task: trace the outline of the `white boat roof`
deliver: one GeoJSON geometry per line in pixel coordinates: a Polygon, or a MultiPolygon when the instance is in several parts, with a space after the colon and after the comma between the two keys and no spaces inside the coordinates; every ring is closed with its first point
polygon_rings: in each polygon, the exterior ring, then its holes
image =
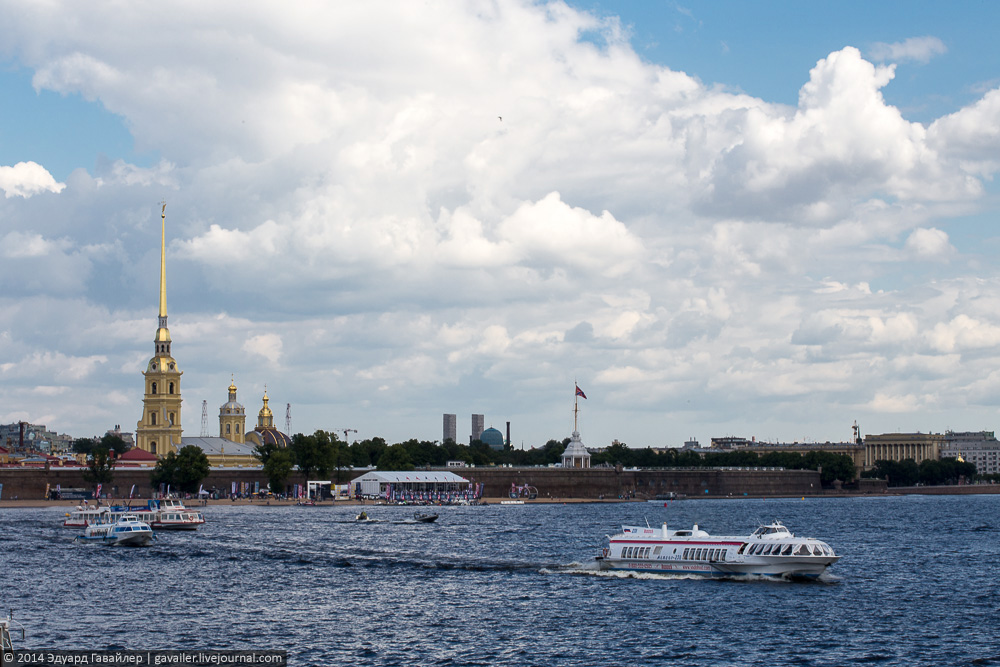
{"type": "Polygon", "coordinates": [[[360,477],[352,480],[352,484],[359,482],[374,481],[397,484],[398,483],[460,483],[467,484],[468,480],[452,472],[440,471],[379,471],[375,470],[366,473],[360,477]]]}

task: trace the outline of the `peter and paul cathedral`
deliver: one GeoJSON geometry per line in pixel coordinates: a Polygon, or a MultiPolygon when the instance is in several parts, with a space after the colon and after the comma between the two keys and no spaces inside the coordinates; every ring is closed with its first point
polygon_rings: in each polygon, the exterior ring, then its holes
{"type": "Polygon", "coordinates": [[[259,413],[257,427],[247,433],[246,428],[246,414],[244,406],[237,401],[237,389],[234,378],[229,387],[229,400],[219,408],[219,437],[182,437],[181,412],[181,372],[171,353],[171,339],[167,323],[165,248],[165,203],[161,211],[161,247],[158,327],[154,339],[154,354],[143,371],[144,381],[143,412],[136,428],[135,439],[137,448],[162,458],[171,452],[177,453],[182,446],[193,445],[205,452],[211,466],[244,465],[260,465],[253,452],[253,447],[266,444],[287,447],[291,442],[291,438],[274,427],[273,414],[268,405],[269,399],[265,388],[262,408],[259,413]]]}
{"type": "Polygon", "coordinates": [[[165,251],[165,203],[161,211],[161,239],[160,284],[158,326],[154,340],[154,354],[143,373],[145,385],[142,416],[137,424],[135,441],[138,448],[161,457],[170,452],[177,452],[181,444],[182,431],[181,420],[181,372],[171,354],[171,340],[167,324],[165,251]]]}

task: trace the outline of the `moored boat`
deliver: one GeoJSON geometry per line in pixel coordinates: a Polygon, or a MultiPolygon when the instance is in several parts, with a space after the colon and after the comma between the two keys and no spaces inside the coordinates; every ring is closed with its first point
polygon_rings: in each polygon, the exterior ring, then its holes
{"type": "Polygon", "coordinates": [[[110,508],[106,506],[99,506],[81,505],[76,507],[73,511],[65,514],[64,527],[75,528],[84,528],[91,524],[105,521],[109,518],[110,508]]]}
{"type": "Polygon", "coordinates": [[[150,500],[146,511],[153,512],[148,521],[153,530],[194,530],[205,523],[204,515],[198,511],[187,508],[180,499],[164,499],[160,501],[150,500]]]}
{"type": "Polygon", "coordinates": [[[438,514],[434,513],[426,513],[416,512],[414,515],[414,520],[417,522],[426,523],[430,523],[434,522],[438,518],[438,514]]]}
{"type": "Polygon", "coordinates": [[[204,515],[198,511],[187,508],[180,499],[149,499],[144,507],[133,507],[129,505],[101,506],[78,506],[72,513],[67,513],[63,526],[74,528],[85,528],[90,525],[113,522],[125,514],[130,514],[157,530],[194,530],[205,523],[204,515]]]}
{"type": "Polygon", "coordinates": [[[816,578],[840,558],[828,544],[817,539],[797,537],[778,521],[760,526],[749,536],[714,536],[694,525],[692,529],[671,531],[665,522],[661,528],[624,526],[621,533],[608,537],[608,544],[596,559],[600,569],[718,577],[753,575],[798,578],[816,578]]]}
{"type": "Polygon", "coordinates": [[[114,520],[91,524],[86,527],[83,534],[76,539],[81,542],[98,543],[116,546],[148,546],[153,538],[153,530],[146,522],[142,521],[134,514],[123,514],[114,520]]]}

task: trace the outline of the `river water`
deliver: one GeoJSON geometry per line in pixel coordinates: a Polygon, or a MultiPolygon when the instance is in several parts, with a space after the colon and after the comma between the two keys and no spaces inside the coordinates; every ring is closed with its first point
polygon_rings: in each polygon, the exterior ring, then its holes
{"type": "Polygon", "coordinates": [[[665,507],[646,503],[501,506],[441,508],[437,524],[407,524],[412,508],[367,507],[376,523],[354,523],[355,507],[214,506],[206,508],[207,524],[194,533],[162,533],[149,549],[127,549],[73,543],[74,531],[60,526],[65,507],[0,510],[1,606],[28,628],[20,649],[287,649],[289,665],[916,665],[1000,665],[1000,496],[908,496],[879,498],[682,500],[665,507]],[[795,534],[823,539],[844,557],[818,582],[715,580],[596,572],[592,561],[606,534],[616,532],[622,523],[688,527],[695,522],[712,533],[747,534],[760,522],[779,518],[795,534]]]}

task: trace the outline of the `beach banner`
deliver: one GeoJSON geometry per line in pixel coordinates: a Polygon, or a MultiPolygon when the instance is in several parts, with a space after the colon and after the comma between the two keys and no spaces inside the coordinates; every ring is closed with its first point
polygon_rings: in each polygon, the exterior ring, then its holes
{"type": "Polygon", "coordinates": [[[134,484],[133,484],[130,491],[129,497],[130,499],[133,498],[136,489],[136,485],[134,484]]]}
{"type": "Polygon", "coordinates": [[[231,492],[234,496],[235,495],[237,490],[237,482],[233,481],[231,485],[231,492]]]}
{"type": "Polygon", "coordinates": [[[0,483],[0,499],[2,499],[2,495],[3,485],[4,484],[0,483]]]}
{"type": "Polygon", "coordinates": [[[100,500],[102,488],[103,484],[97,484],[95,497],[100,500]]]}

